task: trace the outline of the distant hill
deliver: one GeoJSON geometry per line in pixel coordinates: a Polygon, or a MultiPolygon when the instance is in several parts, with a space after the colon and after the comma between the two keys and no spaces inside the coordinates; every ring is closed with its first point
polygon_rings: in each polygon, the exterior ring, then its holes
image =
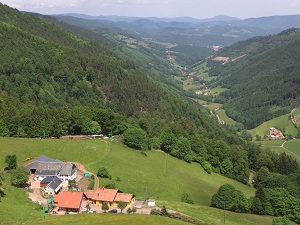
{"type": "Polygon", "coordinates": [[[166,42],[170,42],[176,44],[189,44],[198,45],[204,47],[216,45],[227,46],[240,41],[256,36],[261,36],[278,33],[289,28],[300,28],[300,15],[284,16],[275,16],[256,18],[251,18],[242,20],[237,18],[220,15],[206,19],[196,19],[187,17],[173,18],[139,17],[105,16],[90,16],[79,14],[64,14],[55,16],[64,21],[71,24],[81,26],[90,29],[116,28],[120,29],[124,32],[129,32],[148,37],[154,38],[159,41],[166,42]],[[86,20],[83,25],[82,19],[86,20]]]}
{"type": "Polygon", "coordinates": [[[203,19],[199,19],[188,17],[174,17],[170,18],[166,17],[136,17],[118,16],[114,15],[108,16],[92,16],[83,14],[71,13],[65,13],[67,14],[63,14],[53,15],[54,16],[67,16],[91,20],[99,20],[106,21],[119,22],[123,21],[124,22],[133,22],[137,20],[143,19],[152,21],[153,22],[171,22],[196,23],[200,23],[218,21],[230,21],[239,20],[238,18],[221,15],[216,16],[211,18],[203,19]]]}
{"type": "Polygon", "coordinates": [[[230,89],[219,96],[218,101],[223,102],[227,114],[236,121],[244,124],[246,128],[250,129],[255,127],[263,122],[273,118],[290,112],[294,107],[298,107],[300,103],[299,80],[299,75],[300,67],[299,63],[300,29],[289,29],[277,35],[258,37],[253,38],[246,41],[237,43],[221,50],[217,54],[218,56],[229,57],[229,61],[225,64],[210,60],[211,74],[217,76],[217,84],[230,89]]]}

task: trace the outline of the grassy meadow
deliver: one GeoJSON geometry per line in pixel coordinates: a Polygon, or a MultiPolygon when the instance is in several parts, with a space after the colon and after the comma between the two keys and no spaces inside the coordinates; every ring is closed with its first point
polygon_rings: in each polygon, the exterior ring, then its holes
{"type": "MultiPolygon", "coordinates": [[[[208,207],[212,196],[218,190],[219,186],[226,183],[230,183],[243,192],[248,197],[253,196],[255,191],[254,189],[235,181],[216,174],[207,174],[199,164],[194,163],[190,164],[159,151],[154,150],[147,152],[148,156],[144,156],[138,151],[130,149],[119,143],[111,142],[107,140],[55,140],[33,139],[0,138],[1,153],[0,168],[5,168],[4,157],[9,154],[17,154],[18,165],[25,165],[32,159],[45,155],[52,158],[82,163],[87,169],[95,173],[101,165],[106,167],[112,176],[112,180],[106,179],[100,179],[100,186],[110,183],[114,183],[116,187],[124,192],[134,193],[138,199],[144,199],[147,191],[150,198],[154,198],[160,205],[165,204],[168,209],[174,209],[208,223],[221,224],[220,216],[223,212],[217,209],[208,207]],[[196,205],[188,205],[180,202],[182,193],[188,193],[196,205]]],[[[88,222],[88,224],[96,224],[100,222],[104,222],[109,225],[120,224],[187,224],[180,221],[171,220],[167,218],[143,215],[90,215],[46,216],[46,220],[41,220],[41,212],[39,206],[28,199],[26,191],[20,188],[16,188],[9,185],[9,174],[4,173],[5,180],[3,186],[5,194],[0,203],[0,224],[82,224],[88,222]]],[[[270,224],[271,219],[264,217],[242,214],[236,214],[228,212],[228,221],[234,221],[229,224],[270,224]],[[253,222],[256,217],[258,222],[253,222]],[[234,222],[235,221],[243,221],[242,223],[234,222]]]]}
{"type": "Polygon", "coordinates": [[[0,163],[0,167],[4,167],[4,157],[9,154],[17,154],[18,165],[25,165],[28,158],[36,158],[41,155],[45,155],[52,158],[81,163],[90,171],[97,173],[98,168],[103,166],[107,168],[113,179],[100,179],[100,187],[113,182],[117,188],[125,192],[134,193],[140,199],[144,199],[147,191],[150,197],[159,200],[176,201],[180,201],[182,194],[188,193],[196,204],[209,205],[211,197],[218,190],[219,186],[226,183],[230,183],[243,192],[249,197],[254,195],[254,189],[235,181],[216,174],[207,174],[198,163],[193,163],[190,164],[164,153],[165,152],[155,150],[147,152],[147,157],[142,155],[140,151],[136,151],[126,147],[122,144],[101,140],[58,140],[26,139],[0,138],[1,154],[3,159],[0,163]]]}
{"type": "Polygon", "coordinates": [[[227,116],[224,109],[219,109],[215,111],[218,116],[219,114],[220,119],[224,121],[226,123],[224,124],[234,125],[236,122],[234,120],[227,116]]]}
{"type": "Polygon", "coordinates": [[[265,122],[259,126],[249,131],[254,137],[256,134],[262,137],[265,135],[269,135],[269,132],[271,127],[284,128],[285,130],[285,134],[290,134],[294,136],[297,135],[298,131],[294,126],[290,119],[289,118],[290,114],[287,114],[280,116],[266,122],[265,122]]]}
{"type": "Polygon", "coordinates": [[[278,152],[276,153],[286,152],[286,154],[288,154],[294,157],[300,161],[300,147],[299,149],[300,143],[300,139],[296,139],[292,140],[286,141],[281,140],[273,141],[265,141],[260,143],[262,147],[269,148],[273,151],[278,152]]]}
{"type": "Polygon", "coordinates": [[[155,225],[187,225],[191,223],[185,222],[164,217],[148,215],[140,215],[136,214],[136,215],[130,214],[132,215],[124,214],[77,214],[79,215],[74,215],[52,216],[46,215],[45,220],[39,219],[39,222],[35,221],[29,221],[28,224],[32,224],[55,225],[59,224],[68,225],[83,225],[81,224],[96,225],[102,224],[109,225],[121,225],[119,224],[134,225],[141,224],[148,225],[146,224],[155,225]]]}
{"type": "MultiPolygon", "coordinates": [[[[215,209],[210,207],[198,205],[193,205],[184,203],[172,202],[159,201],[158,203],[160,206],[165,205],[174,210],[179,211],[185,214],[187,214],[202,221],[208,221],[215,225],[220,225],[224,224],[224,215],[225,217],[225,224],[236,225],[261,225],[272,224],[273,217],[267,216],[261,216],[257,215],[247,214],[236,213],[219,209],[215,209]]],[[[290,225],[295,224],[291,222],[290,225]]]]}

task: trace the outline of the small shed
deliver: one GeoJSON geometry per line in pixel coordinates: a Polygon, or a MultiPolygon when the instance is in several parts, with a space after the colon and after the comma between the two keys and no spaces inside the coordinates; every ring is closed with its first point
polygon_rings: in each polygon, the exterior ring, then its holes
{"type": "Polygon", "coordinates": [[[149,206],[154,207],[155,205],[155,200],[153,199],[149,199],[147,202],[147,206],[149,206]]]}
{"type": "Polygon", "coordinates": [[[84,172],[84,177],[89,177],[90,175],[90,173],[88,172],[84,172]]]}

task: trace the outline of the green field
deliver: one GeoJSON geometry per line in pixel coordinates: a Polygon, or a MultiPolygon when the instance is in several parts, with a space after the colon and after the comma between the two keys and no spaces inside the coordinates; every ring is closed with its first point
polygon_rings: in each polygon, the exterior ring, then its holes
{"type": "MultiPolygon", "coordinates": [[[[262,216],[247,214],[243,214],[226,211],[205,206],[186,204],[187,203],[169,202],[162,201],[157,203],[161,205],[165,205],[174,210],[179,211],[185,214],[187,214],[202,221],[208,221],[215,225],[220,225],[224,224],[224,216],[225,218],[225,224],[236,225],[255,225],[272,224],[272,217],[266,216],[262,216]]],[[[290,223],[291,225],[296,223],[290,223]]]]}
{"type": "Polygon", "coordinates": [[[219,114],[219,116],[221,119],[222,120],[226,123],[224,124],[234,125],[236,122],[234,120],[227,116],[224,109],[219,109],[215,111],[218,116],[219,114]]]}
{"type": "MultiPolygon", "coordinates": [[[[125,192],[134,193],[138,199],[144,199],[147,191],[150,198],[154,198],[159,204],[165,201],[167,208],[174,209],[195,217],[206,222],[212,222],[215,224],[222,224],[219,220],[219,216],[222,211],[208,207],[212,196],[223,183],[230,183],[243,192],[249,197],[254,195],[254,189],[235,181],[216,174],[207,175],[199,164],[194,163],[190,164],[172,157],[160,151],[149,151],[147,157],[142,155],[140,152],[125,147],[121,144],[108,141],[98,140],[54,140],[30,139],[0,138],[1,154],[0,167],[4,168],[4,157],[8,154],[16,154],[18,159],[18,165],[24,165],[29,162],[25,159],[38,157],[42,155],[67,161],[80,162],[93,172],[97,172],[97,169],[101,166],[105,166],[112,176],[112,180],[104,179],[100,179],[100,185],[111,183],[115,183],[116,187],[125,192]],[[188,193],[195,203],[191,209],[182,203],[178,203],[183,193],[188,193]],[[118,176],[121,181],[116,181],[118,176]]],[[[9,174],[5,174],[4,189],[5,195],[2,199],[0,210],[1,224],[3,220],[7,224],[41,224],[41,212],[38,205],[30,202],[24,189],[16,188],[9,185],[9,174]]],[[[186,224],[179,221],[175,221],[159,217],[150,217],[146,215],[119,215],[115,217],[111,215],[90,215],[47,216],[45,221],[42,224],[81,224],[87,222],[86,218],[88,218],[88,224],[96,224],[103,221],[107,224],[186,224]]],[[[232,225],[235,220],[244,222],[239,224],[270,224],[265,217],[257,217],[260,222],[252,223],[251,222],[255,216],[240,214],[227,213],[232,217],[232,225]]]]}
{"type": "Polygon", "coordinates": [[[285,152],[300,161],[300,147],[299,149],[300,143],[300,139],[296,139],[292,140],[286,141],[281,140],[273,141],[266,141],[260,142],[261,146],[265,148],[270,148],[271,150],[276,152],[279,153],[285,152]]]}
{"type": "MultiPolygon", "coordinates": [[[[143,156],[139,151],[135,151],[122,145],[122,144],[99,140],[53,140],[31,139],[0,138],[1,153],[3,160],[6,154],[16,154],[18,159],[18,164],[26,164],[25,160],[30,157],[35,158],[41,155],[68,161],[80,162],[88,168],[92,172],[96,173],[99,167],[103,166],[107,168],[109,172],[112,176],[112,180],[104,179],[100,179],[100,185],[104,185],[108,183],[115,183],[116,187],[125,192],[134,193],[139,199],[144,199],[147,191],[150,197],[158,200],[179,201],[183,193],[188,193],[197,204],[209,205],[211,197],[217,190],[219,186],[225,183],[230,183],[245,193],[248,197],[254,195],[254,189],[235,181],[216,174],[207,174],[198,163],[194,163],[190,164],[162,152],[153,150],[148,152],[148,157],[143,156]],[[115,180],[119,177],[120,181],[115,180]]],[[[4,160],[0,162],[0,166],[4,167],[4,160]]]]}
{"type": "Polygon", "coordinates": [[[269,135],[269,132],[271,127],[284,128],[285,130],[285,135],[288,134],[295,136],[297,135],[298,131],[294,126],[289,118],[290,114],[286,114],[268,121],[253,129],[248,131],[254,136],[256,135],[256,134],[261,136],[262,137],[265,135],[269,135]]]}
{"type": "Polygon", "coordinates": [[[225,91],[229,89],[225,88],[223,88],[220,86],[216,87],[211,89],[211,94],[214,96],[216,96],[225,91]]]}
{"type": "MultiPolygon", "coordinates": [[[[141,224],[148,225],[146,224],[155,225],[186,225],[191,224],[185,222],[164,217],[148,215],[144,215],[112,214],[86,214],[84,215],[81,214],[77,215],[53,216],[47,216],[45,220],[41,220],[37,223],[36,221],[31,221],[35,224],[55,225],[59,224],[68,225],[83,225],[81,224],[94,225],[104,224],[107,225],[118,225],[122,224],[127,225],[134,225],[141,224]]],[[[27,224],[31,224],[31,222],[27,224]]]]}

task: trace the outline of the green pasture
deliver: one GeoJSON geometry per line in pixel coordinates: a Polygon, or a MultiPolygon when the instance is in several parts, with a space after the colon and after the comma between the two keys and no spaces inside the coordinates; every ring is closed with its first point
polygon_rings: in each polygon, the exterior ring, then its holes
{"type": "MultiPolygon", "coordinates": [[[[248,197],[253,196],[255,190],[252,188],[214,173],[210,175],[205,172],[199,164],[195,163],[190,164],[159,151],[154,150],[147,152],[148,156],[144,156],[138,151],[130,149],[119,143],[110,142],[109,140],[65,140],[31,139],[0,138],[1,153],[0,168],[5,168],[4,157],[9,154],[17,154],[18,165],[25,165],[32,159],[45,155],[52,158],[81,163],[89,170],[96,173],[100,166],[105,166],[112,176],[112,180],[106,179],[100,179],[100,186],[110,183],[114,183],[116,187],[124,192],[134,193],[138,199],[144,199],[147,192],[149,197],[161,201],[180,202],[182,194],[187,193],[196,204],[209,206],[211,197],[218,190],[219,186],[226,183],[230,183],[243,192],[248,197]]],[[[52,216],[40,223],[41,213],[38,205],[33,203],[27,198],[27,194],[25,190],[20,188],[16,188],[9,185],[9,174],[4,172],[5,181],[3,186],[5,195],[0,203],[0,223],[5,220],[5,224],[57,224],[62,222],[67,225],[69,219],[75,224],[81,224],[84,219],[82,216],[60,217],[52,216]]],[[[150,217],[144,216],[130,217],[130,216],[119,219],[119,215],[113,219],[109,219],[111,223],[105,222],[107,224],[133,224],[136,222],[139,224],[145,223],[142,221],[149,221],[149,224],[184,224],[184,223],[163,218],[150,217]],[[127,218],[128,222],[124,223],[127,218]]],[[[96,224],[97,220],[105,221],[111,216],[93,215],[88,215],[89,219],[89,224],[96,224]]]]}
{"type": "Polygon", "coordinates": [[[280,153],[284,152],[292,156],[298,160],[300,161],[300,139],[296,139],[287,141],[282,140],[270,141],[263,141],[258,143],[264,148],[268,148],[275,152],[280,153]]]}
{"type": "Polygon", "coordinates": [[[220,86],[216,87],[211,89],[211,94],[214,96],[216,96],[225,91],[229,89],[225,88],[223,88],[220,86]]]}
{"type": "Polygon", "coordinates": [[[218,116],[219,114],[219,116],[221,119],[222,120],[226,123],[224,124],[234,125],[236,122],[234,120],[227,116],[224,109],[219,109],[215,111],[218,116]]]}
{"type": "Polygon", "coordinates": [[[249,131],[254,137],[256,134],[261,136],[262,137],[265,135],[269,135],[269,132],[271,127],[284,128],[285,130],[284,134],[290,134],[294,136],[296,136],[298,132],[298,131],[294,126],[290,119],[289,118],[290,114],[286,114],[268,121],[249,131]]]}
{"type": "Polygon", "coordinates": [[[148,192],[150,198],[154,198],[158,200],[179,201],[182,194],[188,193],[197,204],[209,205],[211,197],[218,190],[219,186],[226,183],[230,183],[243,192],[247,197],[254,195],[254,189],[235,181],[216,174],[207,174],[198,163],[193,163],[190,164],[162,152],[154,150],[147,152],[147,157],[141,154],[141,152],[128,148],[121,144],[108,141],[98,140],[53,140],[30,139],[0,138],[1,154],[3,159],[0,163],[0,167],[4,167],[4,157],[8,154],[16,154],[20,165],[25,165],[28,158],[36,158],[41,155],[45,155],[52,158],[81,163],[92,172],[97,173],[98,168],[103,166],[107,168],[113,179],[100,179],[100,187],[110,183],[115,183],[116,187],[124,192],[134,193],[140,199],[146,198],[146,192],[148,192]]]}
{"type": "MultiPolygon", "coordinates": [[[[235,225],[271,225],[273,217],[267,216],[263,216],[248,214],[238,213],[212,208],[212,207],[196,205],[183,203],[163,201],[159,201],[158,204],[161,206],[165,205],[167,209],[175,210],[191,216],[205,222],[209,224],[220,225],[226,224],[235,225]],[[223,222],[225,217],[225,223],[223,222]]],[[[290,225],[294,225],[295,223],[290,222],[290,225]]]]}
{"type": "Polygon", "coordinates": [[[213,111],[222,107],[222,104],[217,103],[213,103],[209,102],[207,105],[207,107],[211,110],[209,111],[213,111]]]}
{"type": "Polygon", "coordinates": [[[122,224],[127,225],[147,224],[152,225],[188,225],[189,223],[164,217],[159,216],[147,215],[140,215],[136,214],[136,215],[130,214],[132,215],[124,214],[110,214],[81,214],[75,215],[53,216],[47,215],[45,220],[33,221],[27,224],[34,224],[55,225],[59,224],[70,225],[80,225],[84,224],[93,225],[103,224],[108,225],[118,225],[122,224]]]}

